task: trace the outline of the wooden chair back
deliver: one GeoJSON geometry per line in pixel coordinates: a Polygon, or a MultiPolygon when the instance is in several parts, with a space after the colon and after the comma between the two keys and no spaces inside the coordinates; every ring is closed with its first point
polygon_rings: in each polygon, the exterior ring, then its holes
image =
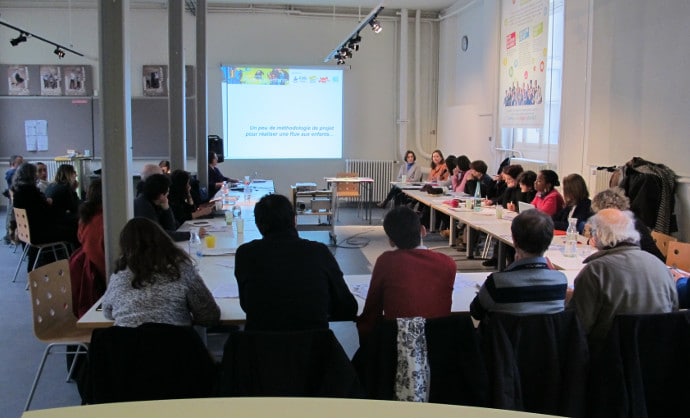
{"type": "Polygon", "coordinates": [[[35,336],[40,340],[46,342],[76,341],[89,342],[91,330],[76,329],[76,318],[72,311],[72,297],[69,262],[66,258],[36,268],[29,273],[29,285],[33,314],[33,324],[35,336]]]}
{"type": "MultiPolygon", "coordinates": [[[[336,185],[336,197],[360,197],[360,182],[337,182],[336,185]]],[[[358,177],[358,172],[341,172],[336,175],[337,178],[354,178],[358,177]]]]}
{"type": "Polygon", "coordinates": [[[677,241],[673,241],[668,243],[668,253],[666,258],[666,264],[672,267],[680,269],[686,271],[690,271],[690,243],[688,243],[677,241]]]}
{"type": "Polygon", "coordinates": [[[27,244],[31,244],[29,224],[26,210],[18,208],[13,208],[17,225],[16,230],[16,234],[18,239],[23,242],[27,244]]]}
{"type": "Polygon", "coordinates": [[[657,231],[651,231],[651,235],[656,245],[664,257],[667,257],[668,250],[668,246],[670,242],[677,241],[677,238],[657,231]]]}

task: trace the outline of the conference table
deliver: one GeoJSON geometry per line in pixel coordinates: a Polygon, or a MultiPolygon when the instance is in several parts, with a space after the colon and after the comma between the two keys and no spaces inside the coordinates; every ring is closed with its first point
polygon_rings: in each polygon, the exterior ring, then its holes
{"type": "MultiPolygon", "coordinates": [[[[505,254],[508,247],[513,247],[512,235],[510,230],[512,221],[518,213],[503,209],[500,219],[496,213],[496,206],[483,206],[478,209],[467,206],[468,201],[474,198],[464,193],[448,193],[437,195],[431,195],[416,188],[412,189],[406,187],[401,183],[395,183],[409,197],[426,205],[430,208],[430,227],[435,226],[435,213],[439,212],[451,217],[449,241],[449,246],[453,246],[455,237],[455,220],[466,225],[469,230],[469,238],[468,243],[472,243],[472,239],[476,232],[482,232],[498,240],[498,271],[505,268],[505,254]],[[451,204],[455,198],[459,202],[456,207],[451,204]]],[[[587,239],[579,234],[578,239],[577,252],[574,257],[566,257],[563,253],[565,245],[565,236],[555,235],[549,248],[545,253],[545,257],[558,269],[579,271],[584,265],[583,260],[596,251],[594,247],[587,245],[587,239]]],[[[468,255],[472,251],[469,246],[467,250],[468,255]]]]}
{"type": "Polygon", "coordinates": [[[454,417],[461,418],[552,417],[533,413],[480,407],[426,403],[356,399],[277,397],[239,397],[231,398],[174,399],[168,400],[127,402],[65,407],[27,411],[21,415],[25,418],[143,418],[147,417],[178,418],[234,417],[249,418],[331,418],[335,417],[354,418],[370,417],[415,418],[454,417]]]}

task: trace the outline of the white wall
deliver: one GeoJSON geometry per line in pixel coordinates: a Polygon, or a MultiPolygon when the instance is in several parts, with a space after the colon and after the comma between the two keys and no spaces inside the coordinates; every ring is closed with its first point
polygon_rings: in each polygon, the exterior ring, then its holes
{"type": "MultiPolygon", "coordinates": [[[[410,121],[407,125],[408,144],[398,146],[398,99],[400,95],[398,84],[400,20],[392,17],[381,19],[384,29],[380,34],[375,34],[368,28],[363,29],[361,48],[348,63],[353,67],[345,72],[343,158],[400,160],[399,149],[413,148],[420,156],[436,148],[436,94],[438,23],[426,21],[421,24],[422,70],[419,94],[423,152],[415,147],[415,131],[414,108],[410,105],[410,121]]],[[[208,133],[222,135],[221,97],[220,92],[220,64],[292,65],[296,66],[323,65],[323,59],[358,23],[357,16],[348,17],[287,15],[280,13],[247,13],[209,12],[207,19],[208,113],[208,133]]],[[[97,10],[93,8],[71,10],[49,8],[28,8],[29,2],[14,2],[16,7],[2,9],[2,20],[54,40],[73,44],[74,48],[92,58],[81,58],[69,53],[59,62],[48,45],[32,39],[16,47],[0,47],[0,64],[88,64],[94,66],[94,75],[98,77],[98,41],[97,10]]],[[[132,96],[142,96],[141,68],[145,64],[167,64],[167,9],[132,9],[130,15],[130,36],[132,96]]],[[[266,161],[225,161],[219,166],[226,175],[235,177],[258,171],[264,176],[276,179],[277,192],[288,193],[290,184],[301,181],[319,181],[344,169],[344,160],[304,160],[266,161]]],[[[185,62],[195,64],[195,18],[185,12],[184,23],[185,62]]],[[[0,39],[9,39],[17,35],[15,31],[0,26],[0,39]]],[[[409,60],[413,60],[414,33],[410,31],[409,60]]],[[[407,95],[414,100],[414,86],[406,86],[407,95]]],[[[3,141],[17,141],[20,148],[22,139],[3,139],[3,141]]],[[[411,20],[406,26],[411,31],[415,28],[411,20]]],[[[134,169],[140,168],[140,162],[135,162],[134,169]]]]}
{"type": "MultiPolygon", "coordinates": [[[[690,63],[690,43],[685,42],[683,35],[690,20],[690,2],[678,0],[655,2],[642,0],[565,1],[565,41],[563,106],[558,170],[560,174],[585,173],[590,164],[621,165],[636,156],[667,165],[681,176],[676,198],[680,230],[677,236],[686,241],[690,241],[690,198],[689,191],[690,173],[686,164],[690,151],[690,143],[687,139],[690,128],[690,85],[687,74],[690,63]]],[[[494,145],[486,141],[481,125],[481,110],[487,96],[496,98],[495,90],[478,88],[498,79],[497,68],[493,60],[476,57],[472,45],[482,45],[485,54],[498,56],[498,48],[486,39],[500,32],[497,18],[491,28],[477,23],[491,23],[491,15],[500,14],[500,0],[474,0],[459,13],[441,22],[439,93],[439,145],[453,144],[460,138],[471,152],[470,158],[482,157],[489,162],[494,145]],[[469,35],[470,45],[469,54],[458,53],[460,36],[469,35]]],[[[463,6],[467,1],[458,1],[463,6]]]]}

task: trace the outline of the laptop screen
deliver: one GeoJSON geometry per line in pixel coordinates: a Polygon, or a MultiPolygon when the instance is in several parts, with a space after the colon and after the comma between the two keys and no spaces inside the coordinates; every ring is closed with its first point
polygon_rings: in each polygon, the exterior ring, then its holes
{"type": "Polygon", "coordinates": [[[518,202],[518,207],[519,213],[521,213],[527,210],[536,208],[535,207],[535,206],[529,203],[521,201],[518,202]]]}

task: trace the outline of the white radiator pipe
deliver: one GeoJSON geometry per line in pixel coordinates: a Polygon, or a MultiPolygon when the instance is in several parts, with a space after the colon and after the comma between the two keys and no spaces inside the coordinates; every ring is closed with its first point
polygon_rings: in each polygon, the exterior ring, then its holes
{"type": "Polygon", "coordinates": [[[415,73],[414,86],[414,108],[415,130],[415,144],[419,154],[431,160],[431,152],[427,152],[424,148],[422,143],[421,126],[421,99],[420,95],[421,77],[421,10],[417,8],[415,19],[415,46],[414,69],[415,73]]]}
{"type": "Polygon", "coordinates": [[[409,45],[408,36],[408,10],[403,8],[400,12],[401,16],[400,33],[400,61],[398,66],[399,70],[399,104],[398,127],[398,158],[401,158],[407,149],[408,111],[408,96],[407,92],[408,86],[408,49],[409,45]]]}

